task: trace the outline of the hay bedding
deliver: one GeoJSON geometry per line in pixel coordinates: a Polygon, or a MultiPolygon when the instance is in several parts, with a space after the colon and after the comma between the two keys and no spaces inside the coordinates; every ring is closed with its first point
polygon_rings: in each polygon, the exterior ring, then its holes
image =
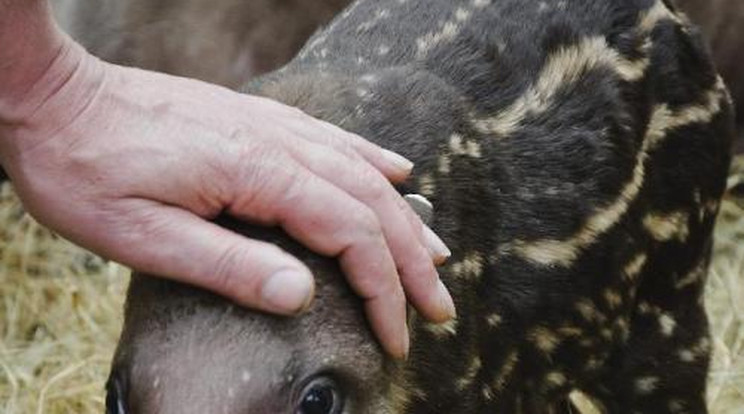
{"type": "MultiPolygon", "coordinates": [[[[121,308],[128,277],[126,269],[98,258],[57,237],[36,223],[25,214],[9,185],[5,183],[0,190],[0,412],[8,414],[59,413],[100,413],[104,411],[104,397],[103,388],[122,318],[121,308]]],[[[706,297],[714,338],[714,359],[710,375],[709,404],[713,414],[738,414],[744,412],[744,193],[735,197],[732,192],[723,203],[716,235],[716,252],[710,275],[706,297]]],[[[744,182],[744,156],[735,163],[729,183],[731,187],[744,182]]]]}

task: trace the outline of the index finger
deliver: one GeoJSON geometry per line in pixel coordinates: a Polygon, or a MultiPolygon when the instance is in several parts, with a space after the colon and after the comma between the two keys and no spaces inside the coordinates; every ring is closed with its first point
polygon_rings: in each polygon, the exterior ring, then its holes
{"type": "Polygon", "coordinates": [[[366,301],[365,306],[374,332],[387,352],[400,359],[407,354],[408,334],[405,311],[406,301],[395,264],[376,215],[370,208],[347,193],[309,171],[289,157],[277,157],[264,163],[262,171],[272,178],[256,175],[246,178],[240,191],[246,194],[261,194],[255,197],[249,196],[232,204],[228,212],[237,218],[258,219],[264,222],[279,224],[288,234],[313,251],[329,256],[338,256],[340,264],[353,290],[366,301]],[[264,213],[257,216],[256,212],[264,213]]]}

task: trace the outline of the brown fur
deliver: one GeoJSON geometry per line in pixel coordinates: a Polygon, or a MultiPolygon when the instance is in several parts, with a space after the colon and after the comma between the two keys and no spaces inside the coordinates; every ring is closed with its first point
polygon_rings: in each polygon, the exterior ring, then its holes
{"type": "Polygon", "coordinates": [[[69,32],[94,54],[108,61],[195,78],[228,86],[235,87],[255,76],[279,67],[295,55],[306,39],[321,25],[327,22],[347,4],[349,0],[109,0],[63,0],[57,5],[58,15],[69,32]]]}

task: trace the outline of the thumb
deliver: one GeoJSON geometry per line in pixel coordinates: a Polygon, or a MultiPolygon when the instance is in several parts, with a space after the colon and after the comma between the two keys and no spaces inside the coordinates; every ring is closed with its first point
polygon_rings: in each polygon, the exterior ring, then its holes
{"type": "MultiPolygon", "coordinates": [[[[135,211],[146,212],[146,219],[132,217],[136,222],[137,236],[130,229],[127,233],[138,240],[130,240],[128,248],[116,250],[128,252],[122,255],[113,254],[109,256],[134,268],[138,271],[201,287],[233,300],[241,305],[272,313],[289,315],[301,312],[309,306],[314,294],[314,281],[311,273],[304,264],[275,245],[247,238],[205,220],[200,217],[180,208],[142,201],[149,205],[127,210],[130,215],[135,211]]],[[[119,244],[119,240],[112,240],[112,245],[119,244]]],[[[122,224],[126,225],[128,220],[124,219],[122,224]]]]}

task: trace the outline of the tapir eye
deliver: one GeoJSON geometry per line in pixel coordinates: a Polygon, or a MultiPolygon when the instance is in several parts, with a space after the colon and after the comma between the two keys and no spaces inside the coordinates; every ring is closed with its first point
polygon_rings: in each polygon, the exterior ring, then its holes
{"type": "Polygon", "coordinates": [[[342,394],[338,386],[332,379],[325,377],[318,377],[309,383],[304,389],[298,405],[297,414],[339,414],[342,412],[344,403],[342,394]]]}
{"type": "Polygon", "coordinates": [[[109,379],[106,385],[106,389],[107,393],[106,398],[106,414],[127,414],[126,406],[124,398],[124,388],[120,379],[116,376],[112,375],[109,379]]]}

